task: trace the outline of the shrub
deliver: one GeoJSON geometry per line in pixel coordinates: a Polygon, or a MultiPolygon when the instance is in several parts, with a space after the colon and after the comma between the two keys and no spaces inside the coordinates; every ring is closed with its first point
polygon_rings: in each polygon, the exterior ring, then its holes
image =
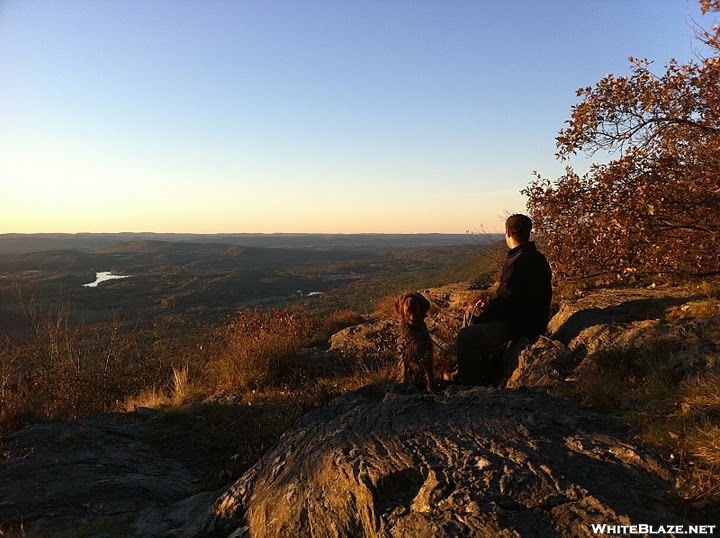
{"type": "Polygon", "coordinates": [[[257,308],[241,312],[235,320],[219,329],[218,334],[221,349],[219,357],[212,362],[211,371],[215,384],[225,389],[242,388],[256,388],[277,381],[288,362],[310,342],[312,335],[312,323],[291,309],[273,310],[264,310],[257,308]]]}
{"type": "Polygon", "coordinates": [[[178,369],[173,366],[179,360],[175,349],[171,350],[165,347],[170,340],[164,329],[160,335],[153,331],[139,331],[137,325],[116,318],[90,325],[71,323],[69,305],[62,301],[43,310],[25,286],[17,285],[19,303],[27,324],[27,338],[5,336],[0,347],[0,430],[10,430],[21,427],[26,421],[59,418],[80,418],[90,414],[122,408],[133,409],[132,395],[142,395],[146,401],[151,386],[156,393],[152,400],[167,398],[173,403],[181,403],[191,395],[188,366],[178,369]]]}
{"type": "Polygon", "coordinates": [[[398,316],[396,306],[400,293],[396,294],[390,295],[384,297],[378,301],[375,307],[374,314],[375,317],[384,317],[395,318],[398,316]]]}

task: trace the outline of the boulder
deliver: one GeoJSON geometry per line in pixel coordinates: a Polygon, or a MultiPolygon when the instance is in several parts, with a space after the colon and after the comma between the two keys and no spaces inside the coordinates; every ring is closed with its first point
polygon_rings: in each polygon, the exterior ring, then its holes
{"type": "Polygon", "coordinates": [[[626,352],[626,361],[640,361],[648,369],[670,368],[682,377],[689,377],[699,373],[715,369],[720,363],[720,347],[717,342],[720,331],[720,315],[703,318],[686,318],[674,319],[668,314],[674,310],[685,308],[693,298],[687,290],[637,290],[601,290],[574,303],[564,304],[550,322],[549,327],[551,338],[565,345],[572,351],[579,366],[573,377],[592,368],[598,353],[603,351],[626,352]]]}
{"type": "Polygon", "coordinates": [[[0,466],[0,519],[8,529],[23,528],[27,536],[72,536],[97,534],[104,530],[114,535],[133,535],[137,514],[149,508],[169,505],[194,493],[197,485],[186,467],[178,461],[160,457],[154,449],[141,440],[147,424],[119,415],[82,420],[47,423],[28,426],[4,438],[2,459],[0,466]]]}
{"type": "Polygon", "coordinates": [[[531,341],[525,338],[514,342],[503,355],[503,362],[509,372],[509,378],[505,384],[507,388],[533,387],[547,390],[552,394],[556,394],[556,390],[566,385],[566,379],[572,372],[577,363],[576,354],[559,341],[543,336],[531,341]]]}
{"type": "Polygon", "coordinates": [[[339,353],[345,356],[360,359],[370,357],[374,357],[394,351],[394,344],[399,325],[395,320],[383,319],[381,320],[348,327],[332,335],[330,339],[330,351],[339,353]]]}
{"type": "Polygon", "coordinates": [[[278,441],[251,470],[231,486],[188,534],[199,536],[317,536],[328,537],[353,536],[592,536],[591,524],[682,524],[685,520],[670,497],[665,496],[672,489],[662,467],[652,455],[634,445],[625,427],[608,416],[600,415],[544,393],[479,387],[463,388],[452,386],[442,393],[426,395],[406,386],[390,384],[367,387],[343,396],[305,416],[278,441]]]}
{"type": "Polygon", "coordinates": [[[430,288],[419,290],[436,308],[430,312],[436,316],[441,315],[452,316],[460,322],[466,310],[471,307],[482,297],[488,297],[488,291],[476,288],[469,282],[459,282],[436,288],[430,288]]]}
{"type": "Polygon", "coordinates": [[[550,321],[548,331],[553,339],[559,340],[566,345],[573,347],[581,343],[599,348],[604,342],[596,342],[598,328],[622,325],[638,321],[662,319],[668,308],[687,302],[691,296],[686,290],[628,289],[614,290],[610,289],[599,291],[573,302],[563,304],[558,312],[550,321]],[[584,338],[577,339],[584,332],[584,338]]]}

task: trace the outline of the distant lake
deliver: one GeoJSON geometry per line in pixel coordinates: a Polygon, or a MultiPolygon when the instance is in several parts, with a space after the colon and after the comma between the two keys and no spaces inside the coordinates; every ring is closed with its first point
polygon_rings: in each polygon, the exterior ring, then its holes
{"type": "Polygon", "coordinates": [[[118,279],[128,278],[133,275],[114,275],[110,272],[96,272],[96,279],[94,282],[83,284],[83,287],[97,287],[99,283],[109,280],[118,279]]]}
{"type": "Polygon", "coordinates": [[[325,294],[325,292],[317,291],[313,291],[306,293],[305,293],[301,290],[297,290],[297,295],[301,297],[304,296],[308,297],[321,295],[325,294]]]}

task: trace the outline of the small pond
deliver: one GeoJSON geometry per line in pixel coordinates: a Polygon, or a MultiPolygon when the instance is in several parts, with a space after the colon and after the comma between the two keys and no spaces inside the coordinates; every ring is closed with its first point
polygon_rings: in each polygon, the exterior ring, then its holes
{"type": "Polygon", "coordinates": [[[133,275],[114,275],[110,272],[96,272],[96,279],[94,282],[83,284],[83,287],[96,287],[102,282],[109,280],[118,279],[129,278],[133,275]]]}

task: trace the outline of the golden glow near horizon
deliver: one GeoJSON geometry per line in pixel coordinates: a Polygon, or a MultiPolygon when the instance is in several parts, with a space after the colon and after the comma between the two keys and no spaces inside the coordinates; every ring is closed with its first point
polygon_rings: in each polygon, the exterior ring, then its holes
{"type": "Polygon", "coordinates": [[[13,152],[0,148],[1,167],[12,168],[18,180],[4,185],[0,226],[0,233],[91,232],[284,233],[460,233],[482,227],[489,231],[501,230],[505,213],[523,211],[524,200],[517,191],[480,191],[472,187],[472,181],[458,182],[446,181],[415,167],[395,167],[396,177],[383,177],[367,180],[362,177],[372,171],[367,167],[357,169],[352,173],[343,173],[339,162],[336,170],[319,166],[296,167],[291,181],[282,177],[283,170],[275,164],[265,167],[257,163],[237,163],[223,172],[214,167],[203,170],[200,164],[185,157],[183,166],[176,164],[129,162],[107,150],[101,155],[93,154],[89,147],[75,155],[70,147],[65,152],[49,151],[43,161],[33,160],[16,146],[13,152]],[[245,178],[262,177],[260,181],[245,178]]]}
{"type": "Polygon", "coordinates": [[[223,188],[221,192],[186,185],[183,190],[158,191],[149,183],[116,182],[93,184],[74,192],[66,190],[67,184],[37,184],[31,188],[17,189],[6,198],[0,220],[0,233],[85,232],[134,232],[241,233],[460,233],[481,227],[491,230],[501,229],[504,215],[497,207],[509,207],[512,202],[522,212],[522,198],[512,193],[498,193],[494,197],[470,196],[460,201],[452,190],[442,191],[427,199],[421,192],[414,196],[395,193],[358,192],[352,193],[318,192],[306,197],[287,189],[283,196],[258,188],[223,188]]]}
{"type": "Polygon", "coordinates": [[[5,2],[0,15],[0,233],[153,231],[157,232],[462,233],[469,229],[501,230],[505,214],[525,211],[525,202],[519,191],[530,182],[533,169],[550,178],[560,176],[566,163],[555,162],[555,137],[576,101],[576,88],[597,81],[606,72],[626,69],[628,55],[663,61],[692,55],[686,21],[699,17],[697,7],[674,1],[660,9],[650,0],[606,4],[589,2],[544,4],[526,1],[488,6],[481,2],[461,0],[440,11],[433,3],[285,3],[273,6],[260,2],[184,2],[179,4],[76,1],[60,2],[5,2]],[[537,20],[546,25],[538,41],[537,20]]]}

